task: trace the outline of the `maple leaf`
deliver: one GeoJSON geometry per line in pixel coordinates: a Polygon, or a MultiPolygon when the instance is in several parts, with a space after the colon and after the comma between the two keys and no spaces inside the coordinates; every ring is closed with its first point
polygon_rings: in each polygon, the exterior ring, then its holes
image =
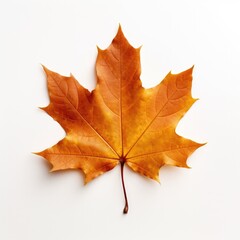
{"type": "Polygon", "coordinates": [[[193,67],[178,74],[169,73],[159,85],[149,89],[143,89],[140,79],[141,68],[140,63],[140,48],[134,48],[130,45],[119,26],[118,32],[111,44],[106,50],[99,49],[96,63],[97,83],[95,90],[90,92],[79,84],[73,76],[65,77],[51,71],[44,67],[46,73],[50,103],[47,107],[42,108],[60,124],[66,132],[66,136],[55,145],[37,154],[48,160],[52,165],[52,171],[71,169],[81,169],[85,175],[85,183],[102,174],[112,169],[117,165],[121,164],[121,173],[125,202],[124,213],[128,213],[128,204],[124,180],[123,171],[125,164],[134,171],[159,182],[159,169],[164,165],[169,165],[181,167],[188,167],[186,162],[188,157],[198,148],[203,145],[177,135],[175,130],[179,121],[197,99],[191,97],[192,74],[193,67]]]}

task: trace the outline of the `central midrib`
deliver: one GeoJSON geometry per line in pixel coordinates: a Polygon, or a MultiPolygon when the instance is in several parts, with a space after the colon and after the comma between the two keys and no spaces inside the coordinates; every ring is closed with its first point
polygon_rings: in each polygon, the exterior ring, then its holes
{"type": "MultiPolygon", "coordinates": [[[[119,47],[120,51],[119,53],[120,55],[119,67],[120,75],[120,96],[119,94],[120,98],[119,104],[120,112],[120,128],[121,144],[121,157],[125,156],[124,155],[124,150],[123,146],[124,148],[123,139],[123,128],[122,123],[123,119],[122,112],[122,42],[120,38],[120,49],[119,47]]],[[[122,39],[122,36],[121,37],[122,39]]]]}

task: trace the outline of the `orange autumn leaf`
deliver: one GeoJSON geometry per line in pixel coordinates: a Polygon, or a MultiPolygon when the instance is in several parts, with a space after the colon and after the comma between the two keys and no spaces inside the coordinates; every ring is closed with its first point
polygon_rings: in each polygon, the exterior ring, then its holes
{"type": "Polygon", "coordinates": [[[169,73],[159,85],[149,89],[142,88],[140,77],[141,72],[140,61],[140,48],[134,48],[130,45],[119,26],[118,32],[111,44],[105,51],[98,48],[98,54],[96,64],[97,84],[95,90],[90,92],[79,84],[73,76],[65,77],[51,71],[44,67],[47,79],[50,104],[43,109],[61,125],[66,132],[66,136],[55,145],[37,154],[48,160],[53,166],[52,171],[71,169],[81,169],[85,175],[85,183],[102,174],[112,169],[117,165],[121,164],[121,171],[122,181],[126,203],[124,213],[128,212],[128,206],[123,177],[123,169],[126,165],[136,172],[159,182],[159,169],[164,165],[169,165],[181,167],[187,167],[187,158],[198,148],[203,145],[182,137],[175,133],[176,125],[196,100],[191,96],[192,74],[193,67],[178,74],[169,73]]]}

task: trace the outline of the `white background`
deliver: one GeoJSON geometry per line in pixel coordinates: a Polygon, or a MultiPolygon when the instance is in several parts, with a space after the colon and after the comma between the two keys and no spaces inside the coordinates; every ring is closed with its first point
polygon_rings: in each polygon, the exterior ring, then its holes
{"type": "Polygon", "coordinates": [[[37,1],[23,0],[0,0],[0,169],[0,240],[73,240],[77,239],[120,240],[126,239],[201,240],[240,240],[239,224],[240,204],[240,77],[239,73],[240,65],[240,4],[238,0],[198,1],[171,1],[89,0],[41,0],[37,1]],[[77,171],[49,173],[50,166],[41,158],[30,153],[36,151],[40,151],[54,144],[64,136],[64,130],[37,106],[47,106],[49,101],[47,93],[45,76],[40,63],[63,75],[71,73],[86,87],[92,90],[95,85],[94,68],[97,51],[95,47],[106,48],[116,34],[119,22],[131,44],[136,47],[143,45],[141,52],[142,72],[141,78],[145,87],[155,86],[170,70],[176,73],[184,70],[194,65],[193,96],[200,99],[185,116],[177,128],[178,133],[199,142],[209,142],[191,156],[188,162],[192,169],[165,167],[161,169],[161,184],[156,183],[126,169],[125,175],[130,207],[129,215],[122,215],[122,209],[124,204],[120,178],[120,168],[118,167],[84,186],[82,174],[77,171]]]}

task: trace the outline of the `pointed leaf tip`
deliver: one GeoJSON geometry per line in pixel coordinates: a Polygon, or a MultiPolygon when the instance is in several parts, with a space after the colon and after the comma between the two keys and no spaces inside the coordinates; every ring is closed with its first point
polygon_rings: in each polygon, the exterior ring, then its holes
{"type": "Polygon", "coordinates": [[[49,70],[44,66],[46,65],[41,64],[41,65],[45,72],[45,70],[49,70]]]}
{"type": "Polygon", "coordinates": [[[116,35],[114,39],[119,38],[123,38],[121,37],[125,38],[124,34],[123,33],[121,25],[119,24],[118,30],[116,35]]]}
{"type": "Polygon", "coordinates": [[[42,67],[46,75],[47,75],[51,72],[47,67],[42,64],[41,65],[42,67]]]}
{"type": "Polygon", "coordinates": [[[119,22],[118,31],[122,31],[122,28],[120,23],[119,22]]]}

